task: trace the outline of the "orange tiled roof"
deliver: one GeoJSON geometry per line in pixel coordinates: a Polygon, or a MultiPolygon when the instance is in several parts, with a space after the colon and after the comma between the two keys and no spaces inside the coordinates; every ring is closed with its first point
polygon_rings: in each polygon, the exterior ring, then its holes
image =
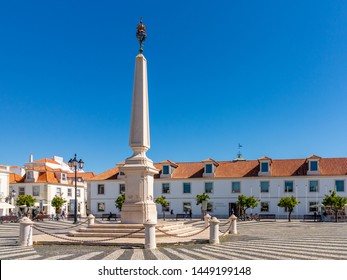
{"type": "Polygon", "coordinates": [[[97,175],[90,179],[92,181],[108,180],[117,179],[119,172],[119,168],[117,167],[115,167],[97,175]]]}
{"type": "Polygon", "coordinates": [[[37,177],[36,183],[48,183],[59,184],[59,182],[57,178],[55,176],[54,172],[40,172],[38,178],[37,177]]]}
{"type": "MultiPolygon", "coordinates": [[[[77,177],[80,177],[86,180],[86,179],[90,179],[96,176],[97,175],[93,172],[79,172],[81,173],[77,173],[77,177]]],[[[67,173],[67,177],[69,178],[73,178],[75,176],[74,173],[67,173]]]]}
{"type": "MultiPolygon", "coordinates": [[[[260,170],[259,160],[246,160],[244,161],[220,161],[218,166],[216,169],[214,178],[231,178],[254,177],[258,177],[258,173],[260,170]]],[[[272,159],[271,170],[271,177],[307,176],[308,164],[306,159],[290,159],[276,160],[272,159]]],[[[347,175],[347,158],[319,158],[319,176],[347,175]]],[[[203,178],[204,168],[204,162],[179,162],[181,163],[176,163],[177,167],[173,173],[171,179],[203,178]]],[[[104,180],[113,180],[118,178],[119,170],[117,166],[92,178],[93,181],[104,180]]],[[[157,169],[161,170],[162,166],[162,163],[154,164],[157,169]]],[[[154,176],[156,179],[160,178],[160,173],[154,176]]]]}
{"type": "Polygon", "coordinates": [[[9,183],[11,184],[21,182],[19,181],[23,178],[22,177],[15,173],[10,173],[9,176],[9,183]]]}

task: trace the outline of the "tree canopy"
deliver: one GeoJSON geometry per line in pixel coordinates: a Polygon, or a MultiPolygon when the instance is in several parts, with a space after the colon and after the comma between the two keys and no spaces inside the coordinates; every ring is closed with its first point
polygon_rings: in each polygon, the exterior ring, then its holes
{"type": "Polygon", "coordinates": [[[122,194],[118,196],[115,202],[115,204],[116,208],[118,208],[121,212],[122,206],[124,204],[125,200],[125,193],[122,193],[122,194]]]}
{"type": "Polygon", "coordinates": [[[209,195],[205,193],[204,193],[200,195],[196,195],[196,205],[202,204],[203,201],[206,201],[210,199],[209,195]]]}
{"type": "Polygon", "coordinates": [[[335,220],[337,223],[338,217],[338,212],[339,210],[343,210],[345,206],[347,203],[347,198],[345,197],[338,196],[335,190],[330,190],[330,195],[325,195],[324,200],[323,198],[322,204],[326,207],[330,207],[333,212],[334,212],[335,216],[335,220]]]}
{"type": "Polygon", "coordinates": [[[16,205],[19,206],[23,206],[25,205],[27,207],[32,207],[36,201],[36,199],[30,195],[19,195],[16,201],[16,205]]]}
{"type": "Polygon", "coordinates": [[[60,196],[55,195],[51,202],[51,205],[56,208],[57,213],[61,208],[62,208],[63,204],[67,202],[65,199],[60,196]]]}
{"type": "Polygon", "coordinates": [[[278,204],[279,207],[287,209],[288,213],[288,220],[290,223],[291,219],[291,215],[293,211],[294,207],[300,203],[301,202],[297,200],[296,197],[292,196],[290,197],[284,197],[280,198],[280,200],[278,204]]]}

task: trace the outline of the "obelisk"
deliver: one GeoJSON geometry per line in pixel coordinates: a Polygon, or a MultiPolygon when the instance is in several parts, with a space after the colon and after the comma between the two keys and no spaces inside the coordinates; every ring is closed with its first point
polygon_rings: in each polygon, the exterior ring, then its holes
{"type": "Polygon", "coordinates": [[[120,171],[126,174],[125,183],[125,201],[122,207],[121,218],[121,223],[138,224],[142,224],[149,220],[153,221],[157,221],[157,216],[156,205],[153,200],[153,193],[154,175],[159,172],[154,166],[152,161],[146,156],[146,152],[150,147],[149,113],[148,94],[147,67],[147,63],[145,58],[142,53],[143,51],[143,43],[146,38],[146,27],[141,20],[137,27],[136,37],[140,43],[140,54],[136,55],[134,82],[133,91],[130,130],[129,145],[133,151],[133,155],[125,160],[125,164],[119,167],[120,171]]]}

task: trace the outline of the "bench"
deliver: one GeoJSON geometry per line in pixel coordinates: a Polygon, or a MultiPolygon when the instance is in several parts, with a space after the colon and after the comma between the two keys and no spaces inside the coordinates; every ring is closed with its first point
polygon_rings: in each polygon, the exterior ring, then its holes
{"type": "Polygon", "coordinates": [[[36,216],[35,219],[35,220],[39,221],[43,221],[45,219],[50,219],[50,215],[46,214],[40,214],[36,216]]]}
{"type": "Polygon", "coordinates": [[[1,224],[4,222],[18,222],[18,217],[16,216],[1,216],[0,219],[1,224]]]}
{"type": "Polygon", "coordinates": [[[276,220],[276,215],[274,214],[259,214],[258,217],[258,221],[266,219],[269,219],[276,220]]]}
{"type": "Polygon", "coordinates": [[[321,215],[317,215],[307,214],[308,215],[304,215],[303,218],[304,221],[308,220],[321,221],[322,219],[321,215]]]}
{"type": "Polygon", "coordinates": [[[119,217],[115,214],[102,214],[101,216],[102,220],[106,219],[109,220],[114,219],[116,222],[118,218],[119,217]]]}
{"type": "Polygon", "coordinates": [[[177,221],[180,217],[181,218],[185,219],[187,215],[185,214],[176,214],[176,219],[177,221]]]}

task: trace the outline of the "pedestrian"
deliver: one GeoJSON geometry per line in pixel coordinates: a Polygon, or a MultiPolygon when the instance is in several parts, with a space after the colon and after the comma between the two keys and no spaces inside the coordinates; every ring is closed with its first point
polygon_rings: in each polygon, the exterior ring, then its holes
{"type": "Polygon", "coordinates": [[[108,218],[107,218],[109,222],[111,220],[112,216],[112,212],[110,212],[108,218]]]}
{"type": "Polygon", "coordinates": [[[318,212],[314,211],[314,222],[316,222],[317,218],[317,213],[318,212]]]}
{"type": "Polygon", "coordinates": [[[65,220],[66,216],[64,208],[61,213],[61,216],[62,220],[65,220]]]}
{"type": "Polygon", "coordinates": [[[189,218],[192,219],[192,211],[193,210],[189,209],[189,218]]]}

